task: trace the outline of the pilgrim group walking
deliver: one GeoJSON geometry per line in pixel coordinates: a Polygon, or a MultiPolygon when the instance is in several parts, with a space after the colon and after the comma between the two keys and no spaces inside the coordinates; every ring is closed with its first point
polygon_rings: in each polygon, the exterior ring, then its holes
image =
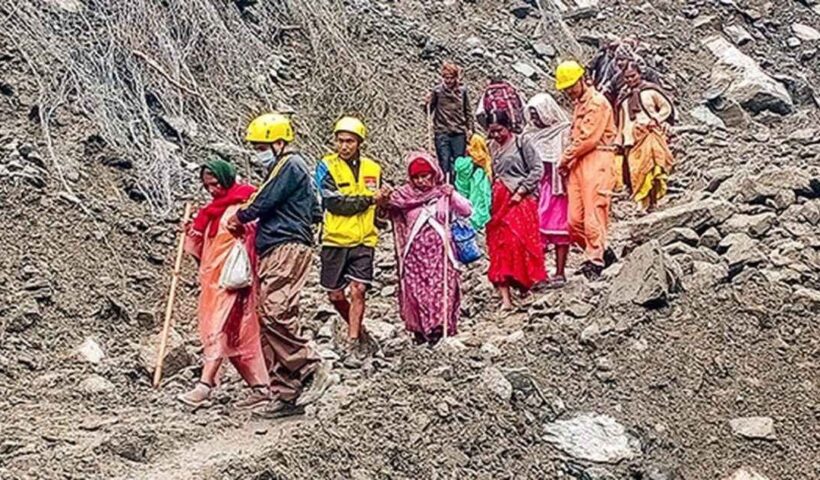
{"type": "Polygon", "coordinates": [[[559,64],[555,73],[555,90],[567,95],[573,106],[570,114],[548,93],[539,93],[526,102],[509,83],[493,78],[474,111],[458,65],[444,63],[441,82],[424,99],[436,152],[413,151],[405,156],[406,181],[395,189],[383,183],[381,166],[361,151],[369,133],[362,120],[347,115],[334,124],[335,152],[321,159],[312,172],[307,158],[292,145],[296,138],[289,116],[281,113],[264,114],[250,122],[245,138],[268,175],[259,188],[238,181],[235,166],[218,158],[202,165],[199,178],[212,198],[185,228],[185,250],[197,259],[201,286],[197,318],[204,359],[200,382],[178,399],[194,407],[209,403],[224,359],[229,359],[249,387],[249,394],[235,405],[248,410],[273,403],[284,406],[304,403],[320,394],[327,376],[321,359],[300,329],[300,298],[313,262],[316,225],[320,225],[320,284],[337,313],[347,324],[348,345],[343,355],[361,360],[379,349],[365,327],[367,295],[374,282],[374,260],[380,231],[392,224],[397,268],[399,311],[407,331],[418,344],[432,344],[459,331],[462,276],[470,272],[464,266],[477,258],[473,235],[484,229],[489,260],[488,278],[499,294],[501,311],[514,310],[518,294],[523,297],[535,289],[559,288],[567,284],[567,261],[573,244],[584,252],[580,273],[594,281],[614,258],[607,246],[611,198],[620,185],[641,205],[651,210],[666,192],[666,181],[674,163],[666,141],[674,108],[662,86],[642,80],[643,71],[626,46],[610,47],[595,60],[593,75],[573,60],[559,64]],[[227,286],[224,270],[235,268],[237,245],[252,273],[246,285],[227,286]],[[546,253],[554,252],[554,271],[548,275],[546,253]],[[487,135],[477,134],[475,121],[487,135]],[[606,85],[603,94],[595,85],[606,85]]]}

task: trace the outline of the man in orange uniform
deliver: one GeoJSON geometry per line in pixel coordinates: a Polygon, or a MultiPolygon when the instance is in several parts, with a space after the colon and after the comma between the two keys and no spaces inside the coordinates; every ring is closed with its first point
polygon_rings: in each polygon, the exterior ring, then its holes
{"type": "Polygon", "coordinates": [[[586,259],[581,270],[588,279],[593,280],[599,277],[605,265],[606,240],[609,220],[610,198],[614,182],[612,171],[615,153],[615,142],[617,134],[611,105],[603,95],[585,81],[585,69],[575,61],[567,61],[558,66],[556,72],[556,88],[567,93],[573,101],[574,105],[570,144],[563,153],[559,170],[568,177],[569,228],[572,241],[585,249],[586,259]]]}

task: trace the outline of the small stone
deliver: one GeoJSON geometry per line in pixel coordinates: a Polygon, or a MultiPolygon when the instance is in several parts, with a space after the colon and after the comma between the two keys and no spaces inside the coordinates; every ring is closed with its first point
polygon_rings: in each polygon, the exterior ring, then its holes
{"type": "Polygon", "coordinates": [[[716,249],[722,237],[719,231],[715,228],[711,227],[704,232],[701,236],[698,245],[706,247],[710,249],[716,249]]]}
{"type": "Polygon", "coordinates": [[[729,273],[728,267],[724,264],[719,262],[715,263],[709,262],[693,261],[693,274],[684,283],[687,289],[691,291],[708,290],[719,284],[724,282],[728,279],[729,273]]]}
{"type": "Polygon", "coordinates": [[[540,40],[532,44],[532,48],[538,57],[543,58],[541,59],[550,58],[548,59],[554,58],[557,54],[556,50],[553,46],[548,43],[540,40]]]}
{"type": "Polygon", "coordinates": [[[722,480],[770,480],[764,476],[754,469],[750,467],[742,467],[729,476],[723,478],[722,480]]]}
{"type": "Polygon", "coordinates": [[[759,248],[757,243],[744,233],[732,233],[722,239],[717,248],[718,252],[723,254],[729,265],[730,272],[733,276],[738,273],[746,266],[752,266],[765,262],[766,258],[759,248]]]}
{"type": "Polygon", "coordinates": [[[561,420],[545,424],[545,441],[552,444],[569,455],[577,459],[602,463],[616,463],[626,460],[631,460],[640,456],[640,442],[626,431],[625,427],[609,416],[591,413],[586,413],[569,420],[561,420]]]}
{"type": "Polygon", "coordinates": [[[506,402],[510,401],[512,397],[512,393],[513,389],[511,384],[502,373],[501,371],[494,367],[487,367],[481,375],[481,382],[483,386],[491,395],[500,400],[506,402]]]}
{"type": "Polygon", "coordinates": [[[790,48],[795,48],[799,47],[802,43],[798,38],[794,37],[789,37],[786,41],[786,45],[790,48]]]}
{"type": "Polygon", "coordinates": [[[698,234],[693,229],[684,227],[677,227],[671,229],[663,234],[658,240],[661,245],[664,246],[670,245],[676,242],[680,242],[692,246],[697,246],[699,239],[698,234]]]}
{"type": "Polygon", "coordinates": [[[730,426],[734,434],[740,436],[751,439],[761,439],[772,440],[776,439],[774,427],[774,420],[770,417],[743,417],[730,420],[730,426]]]}
{"type": "Polygon", "coordinates": [[[593,310],[593,306],[583,302],[578,301],[574,301],[566,308],[565,312],[572,317],[578,319],[587,317],[593,310]]]}
{"type": "Polygon", "coordinates": [[[524,339],[526,334],[521,330],[517,330],[507,335],[504,339],[504,343],[511,344],[516,343],[524,339]]]}
{"type": "Polygon", "coordinates": [[[512,69],[520,74],[525,77],[535,80],[538,78],[537,70],[529,64],[522,62],[516,62],[512,67],[512,69]]]}
{"type": "Polygon", "coordinates": [[[396,293],[397,289],[396,286],[387,286],[382,289],[381,292],[382,297],[393,297],[396,293]]]}
{"type": "Polygon", "coordinates": [[[475,36],[469,36],[464,42],[465,47],[469,50],[471,50],[479,48],[482,46],[483,42],[479,37],[475,36]]]}
{"type": "Polygon", "coordinates": [[[510,11],[515,17],[522,20],[528,17],[533,8],[532,6],[526,3],[520,2],[513,6],[510,11]]]}
{"type": "Polygon", "coordinates": [[[378,320],[368,320],[365,326],[367,332],[380,342],[383,342],[394,337],[397,331],[397,326],[391,323],[378,320]]]}
{"type": "Polygon", "coordinates": [[[99,364],[105,356],[105,354],[96,341],[89,337],[77,348],[76,352],[77,358],[82,361],[94,364],[99,364]]]}
{"type": "Polygon", "coordinates": [[[500,349],[492,343],[486,342],[481,347],[480,351],[486,355],[491,358],[495,358],[500,357],[502,353],[500,349]]]}
{"type": "Polygon", "coordinates": [[[804,24],[798,23],[792,24],[792,30],[795,36],[796,37],[803,41],[809,42],[816,41],[820,40],[820,31],[810,26],[804,24]]]}
{"type": "Polygon", "coordinates": [[[736,214],[729,218],[724,224],[719,227],[724,234],[737,233],[739,232],[746,233],[755,238],[762,238],[771,228],[775,224],[777,216],[774,212],[766,212],[760,214],[754,215],[736,214]]]}
{"type": "Polygon", "coordinates": [[[42,314],[38,303],[34,299],[28,298],[20,303],[16,312],[6,325],[6,330],[13,333],[21,333],[32,327],[37,323],[43,319],[42,314]]]}
{"type": "Polygon", "coordinates": [[[753,41],[753,38],[746,29],[739,25],[735,24],[733,25],[729,25],[724,27],[724,33],[737,45],[743,45],[753,41]]]}
{"type": "Polygon", "coordinates": [[[805,305],[809,311],[818,311],[820,308],[820,291],[805,287],[799,287],[795,290],[793,298],[796,303],[805,305]]]}
{"type": "Polygon", "coordinates": [[[79,390],[85,394],[92,395],[113,391],[115,387],[110,381],[96,374],[92,374],[82,381],[79,386],[79,390]]]}

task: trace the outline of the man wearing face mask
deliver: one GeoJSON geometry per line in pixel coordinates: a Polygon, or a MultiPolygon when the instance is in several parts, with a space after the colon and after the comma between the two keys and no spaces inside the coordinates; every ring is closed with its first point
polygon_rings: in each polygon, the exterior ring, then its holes
{"type": "Polygon", "coordinates": [[[272,392],[280,401],[293,402],[300,395],[304,383],[318,368],[320,359],[300,334],[299,313],[300,293],[304,288],[312,261],[313,225],[321,214],[306,159],[290,145],[295,137],[290,120],[280,113],[262,115],[251,122],[245,138],[255,150],[257,160],[265,166],[268,176],[256,195],[228,221],[228,228],[236,235],[241,235],[242,225],[259,220],[255,242],[258,253],[259,305],[262,321],[262,337],[263,351],[270,374],[272,392]]]}

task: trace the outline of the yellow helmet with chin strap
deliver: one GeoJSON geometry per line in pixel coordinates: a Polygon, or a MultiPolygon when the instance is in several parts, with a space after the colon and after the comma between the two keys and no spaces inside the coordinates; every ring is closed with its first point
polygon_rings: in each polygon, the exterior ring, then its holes
{"type": "Polygon", "coordinates": [[[351,133],[359,137],[363,142],[365,139],[367,134],[367,130],[363,122],[355,117],[345,116],[338,120],[334,126],[333,131],[334,135],[340,132],[344,132],[351,133]]]}
{"type": "Polygon", "coordinates": [[[248,126],[245,138],[246,142],[259,143],[272,143],[281,140],[290,143],[294,141],[295,137],[294,131],[290,120],[284,115],[277,113],[268,113],[255,118],[248,126]]]}
{"type": "Polygon", "coordinates": [[[565,61],[557,66],[555,76],[555,86],[557,90],[562,91],[567,89],[573,86],[582,79],[585,73],[585,68],[575,61],[565,61]]]}

